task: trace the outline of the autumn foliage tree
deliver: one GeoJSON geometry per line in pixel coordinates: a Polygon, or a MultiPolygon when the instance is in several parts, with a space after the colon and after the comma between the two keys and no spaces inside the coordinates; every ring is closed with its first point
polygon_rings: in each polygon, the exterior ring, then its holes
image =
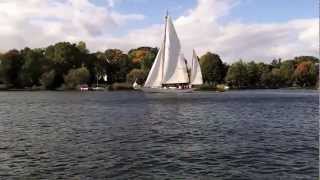
{"type": "Polygon", "coordinates": [[[313,63],[309,61],[304,61],[306,62],[301,62],[297,67],[294,72],[294,77],[295,81],[299,86],[304,87],[314,86],[315,85],[317,81],[318,71],[316,67],[313,63]]]}
{"type": "Polygon", "coordinates": [[[158,51],[158,49],[156,48],[145,47],[141,47],[139,48],[130,50],[128,53],[129,58],[132,62],[133,63],[135,68],[139,68],[143,70],[147,73],[148,73],[151,68],[158,51]]]}

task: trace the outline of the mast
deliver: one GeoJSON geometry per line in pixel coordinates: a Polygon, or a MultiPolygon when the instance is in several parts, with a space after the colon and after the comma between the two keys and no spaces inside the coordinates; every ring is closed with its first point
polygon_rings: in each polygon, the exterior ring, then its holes
{"type": "Polygon", "coordinates": [[[167,23],[168,15],[168,10],[166,11],[165,22],[165,27],[164,38],[163,42],[164,40],[163,45],[164,45],[163,49],[162,64],[162,70],[160,71],[162,71],[161,75],[162,73],[162,82],[164,78],[164,67],[165,53],[166,38],[167,23]]]}
{"type": "MultiPolygon", "coordinates": [[[[192,56],[192,60],[191,69],[193,69],[194,65],[194,59],[192,56]]],[[[193,57],[195,55],[195,50],[193,49],[193,57]]]]}
{"type": "MultiPolygon", "coordinates": [[[[188,83],[190,84],[191,83],[191,72],[192,72],[190,68],[190,71],[188,70],[188,62],[187,62],[187,59],[184,58],[184,62],[185,62],[185,68],[186,68],[186,71],[188,76],[188,83]]],[[[192,67],[191,68],[192,68],[192,67]]]]}
{"type": "Polygon", "coordinates": [[[193,54],[191,59],[192,59],[190,71],[190,75],[189,82],[191,85],[191,79],[193,75],[194,67],[194,60],[193,56],[195,55],[195,52],[193,48],[193,54]]]}

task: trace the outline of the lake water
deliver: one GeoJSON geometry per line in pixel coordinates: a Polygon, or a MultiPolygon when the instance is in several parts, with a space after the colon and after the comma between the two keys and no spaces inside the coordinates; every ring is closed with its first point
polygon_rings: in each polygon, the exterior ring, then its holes
{"type": "Polygon", "coordinates": [[[319,123],[318,118],[319,96],[317,91],[259,90],[250,91],[231,91],[224,93],[202,92],[176,95],[160,94],[146,94],[139,92],[6,92],[0,92],[0,179],[148,179],[270,179],[318,179],[319,165],[319,123]]]}

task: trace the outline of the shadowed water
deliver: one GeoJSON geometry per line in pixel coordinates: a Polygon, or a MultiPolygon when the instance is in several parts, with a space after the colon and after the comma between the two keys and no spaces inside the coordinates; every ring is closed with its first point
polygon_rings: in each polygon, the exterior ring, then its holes
{"type": "Polygon", "coordinates": [[[319,95],[315,91],[258,90],[256,91],[232,91],[224,93],[216,93],[202,92],[176,95],[160,94],[146,94],[137,92],[0,92],[0,179],[118,179],[289,179],[318,179],[319,146],[318,117],[319,95]]]}

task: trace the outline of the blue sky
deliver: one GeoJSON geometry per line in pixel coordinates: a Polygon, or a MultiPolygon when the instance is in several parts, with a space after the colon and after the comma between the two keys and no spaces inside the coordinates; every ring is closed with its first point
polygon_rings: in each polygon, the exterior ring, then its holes
{"type": "MultiPolygon", "coordinates": [[[[317,18],[319,13],[318,8],[319,6],[317,0],[238,0],[236,3],[231,12],[220,20],[224,23],[232,21],[240,21],[244,23],[270,23],[285,22],[294,19],[317,18]]],[[[186,14],[189,9],[191,9],[197,5],[197,0],[120,0],[116,1],[113,8],[117,11],[123,13],[133,13],[146,15],[144,21],[131,23],[128,23],[126,29],[122,29],[122,31],[137,27],[146,26],[157,23],[162,23],[163,19],[163,16],[167,9],[169,10],[171,16],[176,17],[186,14]]],[[[93,2],[103,7],[106,3],[106,0],[94,0],[93,2]]]]}
{"type": "Polygon", "coordinates": [[[318,7],[317,0],[245,0],[240,2],[239,5],[234,8],[231,14],[231,18],[235,18],[239,17],[242,21],[249,22],[282,22],[287,21],[292,19],[303,18],[311,18],[319,16],[317,11],[318,7]]]}
{"type": "Polygon", "coordinates": [[[270,61],[274,58],[291,58],[302,55],[319,56],[319,27],[318,10],[319,4],[318,0],[22,0],[0,0],[0,52],[14,48],[35,47],[45,47],[51,44],[62,41],[68,41],[76,43],[84,40],[91,51],[103,51],[109,48],[117,48],[125,51],[142,46],[158,47],[161,41],[165,11],[169,10],[182,45],[182,49],[187,58],[191,56],[193,48],[201,55],[208,51],[219,54],[225,62],[230,62],[240,59],[262,61],[270,61]]]}

